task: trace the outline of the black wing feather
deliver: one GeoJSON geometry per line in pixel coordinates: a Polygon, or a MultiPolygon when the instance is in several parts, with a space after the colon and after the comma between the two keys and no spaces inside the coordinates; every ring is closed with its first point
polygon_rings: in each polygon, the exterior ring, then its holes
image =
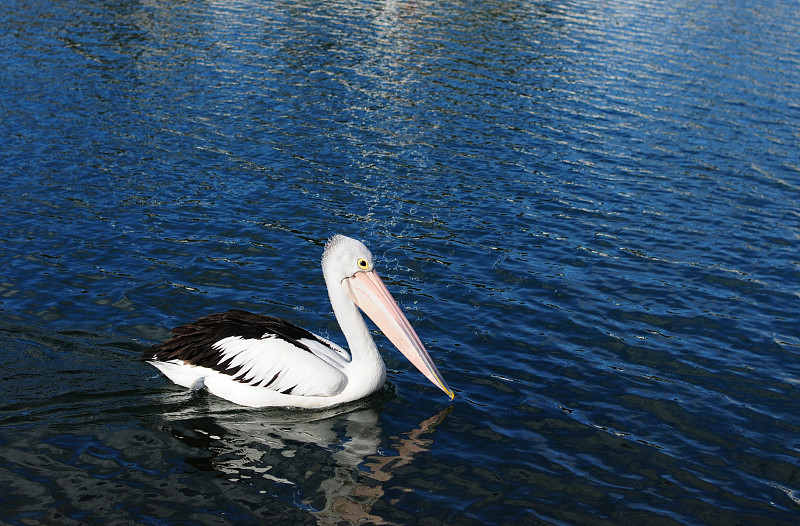
{"type": "Polygon", "coordinates": [[[167,361],[177,359],[189,364],[206,367],[222,372],[231,373],[228,369],[229,363],[219,363],[220,352],[213,346],[222,339],[235,336],[246,339],[261,339],[267,337],[278,337],[307,352],[312,351],[299,340],[303,339],[320,341],[317,337],[308,331],[277,317],[256,314],[242,310],[230,310],[223,313],[212,314],[185,325],[174,328],[172,337],[144,352],[142,358],[146,361],[167,361]]]}

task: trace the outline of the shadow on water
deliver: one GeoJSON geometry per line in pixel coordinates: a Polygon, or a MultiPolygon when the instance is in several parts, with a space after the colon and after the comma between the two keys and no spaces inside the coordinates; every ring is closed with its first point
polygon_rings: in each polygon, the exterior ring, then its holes
{"type": "Polygon", "coordinates": [[[414,462],[415,456],[429,452],[433,440],[429,437],[452,410],[450,406],[432,415],[399,436],[386,437],[381,425],[380,414],[384,403],[394,397],[390,387],[367,399],[322,411],[256,410],[239,408],[205,393],[191,396],[191,402],[163,413],[164,423],[171,435],[201,454],[185,460],[197,470],[249,486],[261,493],[265,492],[311,513],[320,524],[352,523],[392,524],[373,512],[373,508],[385,494],[384,485],[391,484],[395,470],[414,462]]]}

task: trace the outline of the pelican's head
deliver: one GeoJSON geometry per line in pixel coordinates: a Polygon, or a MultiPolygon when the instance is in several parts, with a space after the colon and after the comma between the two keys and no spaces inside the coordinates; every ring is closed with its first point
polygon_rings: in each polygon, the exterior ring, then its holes
{"type": "Polygon", "coordinates": [[[334,235],[326,245],[322,260],[323,273],[329,286],[341,286],[356,306],[369,316],[378,327],[415,367],[452,399],[454,394],[447,385],[412,327],[374,269],[373,256],[364,244],[357,240],[340,235],[334,235]]]}
{"type": "Polygon", "coordinates": [[[373,256],[367,247],[360,241],[341,235],[335,235],[326,244],[322,259],[323,272],[327,280],[338,283],[345,279],[350,278],[360,272],[373,270],[373,256]]]}

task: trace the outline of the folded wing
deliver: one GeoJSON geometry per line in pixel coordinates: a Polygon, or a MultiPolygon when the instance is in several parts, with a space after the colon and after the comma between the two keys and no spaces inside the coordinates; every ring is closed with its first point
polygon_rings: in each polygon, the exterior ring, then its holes
{"type": "Polygon", "coordinates": [[[173,337],[145,353],[143,359],[162,369],[159,365],[207,368],[229,376],[236,382],[281,393],[302,396],[332,396],[343,390],[347,383],[347,377],[342,370],[350,358],[344,350],[330,342],[279,318],[259,315],[239,310],[233,310],[225,313],[214,314],[173,330],[173,337]]]}

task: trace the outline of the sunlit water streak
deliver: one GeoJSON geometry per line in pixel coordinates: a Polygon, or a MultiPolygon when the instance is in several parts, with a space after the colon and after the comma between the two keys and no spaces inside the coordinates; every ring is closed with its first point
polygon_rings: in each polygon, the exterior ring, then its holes
{"type": "Polygon", "coordinates": [[[594,524],[751,523],[792,524],[800,508],[800,426],[796,417],[800,340],[795,321],[799,308],[800,166],[800,67],[798,2],[766,0],[755,5],[639,2],[160,2],[18,1],[0,6],[0,113],[3,192],[0,219],[0,484],[0,520],[7,523],[253,524],[257,523],[594,524]],[[136,359],[143,348],[166,337],[168,328],[199,315],[233,307],[279,315],[343,344],[322,284],[319,260],[325,239],[338,231],[367,240],[388,283],[458,395],[451,407],[378,336],[389,371],[389,386],[373,398],[326,414],[243,410],[209,396],[190,396],[136,359]]]}

